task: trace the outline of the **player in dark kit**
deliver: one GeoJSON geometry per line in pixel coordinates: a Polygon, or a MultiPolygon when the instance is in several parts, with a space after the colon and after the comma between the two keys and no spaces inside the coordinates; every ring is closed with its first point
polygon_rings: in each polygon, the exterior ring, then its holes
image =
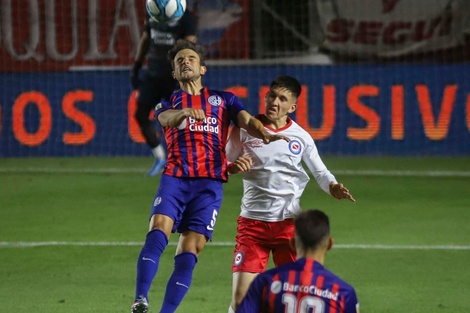
{"type": "Polygon", "coordinates": [[[156,104],[163,99],[168,100],[173,91],[178,90],[178,83],[172,76],[172,70],[167,58],[167,53],[178,39],[184,39],[195,42],[197,29],[194,15],[188,9],[180,20],[174,23],[169,24],[156,22],[147,15],[147,19],[145,23],[144,28],[135,59],[130,78],[131,84],[134,89],[138,89],[137,104],[137,109],[135,113],[135,117],[147,144],[150,148],[155,158],[155,162],[147,174],[150,176],[155,176],[165,164],[166,156],[164,145],[160,140],[158,132],[155,127],[154,123],[149,119],[149,115],[154,109],[156,104]],[[142,79],[139,78],[139,72],[147,55],[148,70],[142,79]]]}
{"type": "Polygon", "coordinates": [[[193,273],[199,255],[207,241],[211,239],[222,200],[222,184],[228,180],[227,159],[225,150],[230,122],[247,130],[252,136],[262,139],[265,144],[277,140],[290,140],[284,136],[269,133],[260,121],[251,116],[237,97],[229,92],[212,90],[202,86],[202,77],[206,72],[203,47],[186,40],[179,40],[169,52],[168,57],[174,69],[173,75],[179,82],[181,89],[172,94],[169,101],[163,101],[157,105],[155,115],[162,126],[169,153],[166,165],[152,206],[148,233],[137,263],[136,294],[131,313],[148,312],[148,292],[158,269],[160,257],[167,245],[172,231],[180,234],[174,260],[174,270],[167,284],[165,294],[160,312],[170,313],[175,311],[190,287],[193,273]]]}
{"type": "Polygon", "coordinates": [[[282,313],[286,312],[303,313],[359,313],[359,306],[354,288],[324,267],[324,261],[326,253],[333,246],[333,240],[330,236],[329,220],[326,214],[319,210],[307,210],[299,214],[295,219],[295,244],[298,260],[275,268],[258,275],[252,283],[245,297],[235,313],[282,313]]]}

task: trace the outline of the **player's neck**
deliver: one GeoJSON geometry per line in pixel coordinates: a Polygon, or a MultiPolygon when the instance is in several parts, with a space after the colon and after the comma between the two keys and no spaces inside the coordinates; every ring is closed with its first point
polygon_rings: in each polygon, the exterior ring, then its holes
{"type": "Polygon", "coordinates": [[[262,123],[272,128],[273,129],[279,129],[283,128],[287,125],[288,121],[287,117],[285,117],[275,120],[271,120],[266,117],[266,115],[262,115],[262,123]]]}
{"type": "Polygon", "coordinates": [[[325,253],[321,251],[308,251],[301,256],[299,257],[304,257],[308,258],[313,259],[317,262],[323,265],[324,265],[325,255],[325,253]]]}
{"type": "Polygon", "coordinates": [[[180,88],[187,93],[193,95],[200,95],[202,91],[203,87],[201,81],[199,80],[195,81],[188,81],[180,82],[180,88]]]}

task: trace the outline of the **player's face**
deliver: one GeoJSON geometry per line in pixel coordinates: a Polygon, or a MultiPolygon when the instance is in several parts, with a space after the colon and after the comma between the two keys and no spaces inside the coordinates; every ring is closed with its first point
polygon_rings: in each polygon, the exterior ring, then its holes
{"type": "Polygon", "coordinates": [[[283,119],[287,118],[287,115],[295,111],[297,106],[296,102],[297,100],[290,91],[284,88],[274,88],[270,89],[266,96],[265,101],[266,116],[269,120],[274,121],[283,119]]]}
{"type": "Polygon", "coordinates": [[[182,82],[187,82],[196,80],[200,78],[204,74],[206,70],[205,66],[201,66],[200,62],[200,58],[198,54],[194,51],[190,49],[183,49],[176,54],[174,58],[174,66],[175,66],[173,74],[175,79],[182,82]]]}

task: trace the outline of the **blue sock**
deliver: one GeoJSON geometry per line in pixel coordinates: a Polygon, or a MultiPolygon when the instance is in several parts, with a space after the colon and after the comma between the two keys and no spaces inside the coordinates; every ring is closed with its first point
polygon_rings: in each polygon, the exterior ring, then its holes
{"type": "Polygon", "coordinates": [[[160,313],[173,313],[177,308],[188,291],[191,284],[193,271],[195,266],[197,262],[197,256],[190,252],[184,252],[174,257],[175,265],[174,270],[168,282],[164,299],[160,313]]]}
{"type": "Polygon", "coordinates": [[[136,293],[135,297],[136,301],[141,295],[148,299],[148,292],[153,280],[157,273],[160,259],[160,257],[168,243],[168,240],[165,234],[160,230],[156,229],[149,232],[146,237],[146,240],[139,256],[137,264],[136,293]]]}

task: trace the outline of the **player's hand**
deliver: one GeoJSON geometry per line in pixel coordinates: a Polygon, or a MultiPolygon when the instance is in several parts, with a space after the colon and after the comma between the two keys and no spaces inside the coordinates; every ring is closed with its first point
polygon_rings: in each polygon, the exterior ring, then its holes
{"type": "Polygon", "coordinates": [[[286,137],[287,136],[272,134],[268,133],[264,135],[263,141],[265,144],[269,144],[271,142],[279,140],[284,140],[288,142],[290,142],[290,138],[286,137]]]}
{"type": "Polygon", "coordinates": [[[194,119],[199,122],[203,121],[205,118],[205,113],[202,109],[186,108],[187,109],[183,109],[184,113],[184,114],[186,117],[190,117],[194,119]]]}
{"type": "Polygon", "coordinates": [[[246,172],[250,170],[252,165],[252,161],[251,158],[241,156],[234,162],[229,164],[228,169],[229,174],[234,174],[240,172],[246,172]]]}
{"type": "Polygon", "coordinates": [[[344,185],[340,183],[334,184],[336,183],[330,183],[329,190],[331,195],[337,199],[339,200],[342,199],[348,199],[353,202],[357,201],[352,197],[352,196],[347,188],[343,186],[344,185]]]}

